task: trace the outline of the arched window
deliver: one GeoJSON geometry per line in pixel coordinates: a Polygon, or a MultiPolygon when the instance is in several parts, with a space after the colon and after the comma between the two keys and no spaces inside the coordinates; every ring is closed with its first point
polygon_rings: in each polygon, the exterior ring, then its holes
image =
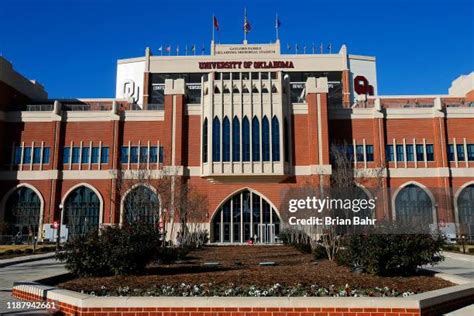
{"type": "Polygon", "coordinates": [[[242,125],[242,156],[243,154],[242,160],[245,161],[250,161],[250,124],[248,119],[246,116],[243,118],[242,125]]]}
{"type": "Polygon", "coordinates": [[[24,238],[31,239],[27,241],[33,242],[34,235],[37,237],[40,218],[41,204],[40,197],[31,189],[22,185],[14,191],[8,198],[5,205],[4,222],[5,227],[4,234],[16,236],[17,242],[23,242],[24,238]]]}
{"type": "Polygon", "coordinates": [[[259,161],[260,159],[260,133],[259,128],[260,130],[260,125],[258,120],[256,116],[254,116],[252,120],[252,160],[255,161],[259,161]]]}
{"type": "Polygon", "coordinates": [[[270,130],[268,118],[265,115],[262,120],[262,157],[263,161],[270,161],[270,130]]]}
{"type": "Polygon", "coordinates": [[[215,85],[214,92],[216,94],[220,94],[220,91],[218,87],[216,86],[215,85]]]}
{"type": "Polygon", "coordinates": [[[75,236],[87,234],[88,232],[99,229],[100,199],[95,192],[86,186],[80,186],[69,193],[65,201],[64,206],[63,224],[67,225],[68,231],[68,237],[70,238],[75,236]]]}
{"type": "Polygon", "coordinates": [[[422,225],[425,229],[428,225],[433,223],[433,207],[432,202],[427,192],[417,185],[409,184],[399,191],[395,200],[395,204],[396,220],[405,223],[422,225]]]}
{"type": "Polygon", "coordinates": [[[157,194],[152,190],[144,185],[140,185],[130,190],[127,194],[124,200],[124,222],[129,224],[139,222],[155,225],[159,220],[159,200],[157,194]]]}
{"type": "Polygon", "coordinates": [[[256,85],[253,85],[252,88],[252,93],[259,93],[259,91],[256,85]]]}
{"type": "Polygon", "coordinates": [[[240,92],[237,86],[235,85],[234,84],[232,92],[235,94],[241,93],[240,92]]]}
{"type": "Polygon", "coordinates": [[[457,199],[458,216],[459,220],[461,234],[465,234],[469,236],[470,239],[474,239],[474,184],[471,184],[463,189],[459,195],[457,199]]]}
{"type": "Polygon", "coordinates": [[[275,161],[280,161],[280,139],[279,122],[277,117],[273,115],[272,122],[272,127],[271,131],[272,135],[272,160],[275,161]]]}
{"type": "Polygon", "coordinates": [[[213,121],[212,140],[212,159],[215,163],[216,162],[220,161],[220,122],[216,115],[213,121]]]}
{"type": "Polygon", "coordinates": [[[234,116],[232,126],[233,131],[232,132],[232,161],[240,161],[240,123],[237,117],[238,116],[234,116]]]}
{"type": "Polygon", "coordinates": [[[206,117],[203,124],[202,139],[202,158],[204,163],[206,163],[208,160],[208,121],[206,117]]]}
{"type": "Polygon", "coordinates": [[[212,225],[212,234],[211,238],[212,242],[221,243],[243,243],[251,239],[257,243],[272,243],[276,242],[276,237],[280,231],[280,219],[276,211],[264,197],[258,194],[245,189],[228,198],[217,211],[213,218],[212,225]]]}
{"type": "Polygon", "coordinates": [[[229,87],[228,89],[227,85],[224,85],[223,89],[223,93],[225,94],[229,94],[230,92],[229,87]]]}
{"type": "Polygon", "coordinates": [[[223,121],[223,161],[227,162],[230,161],[230,122],[227,116],[226,116],[223,121]]]}

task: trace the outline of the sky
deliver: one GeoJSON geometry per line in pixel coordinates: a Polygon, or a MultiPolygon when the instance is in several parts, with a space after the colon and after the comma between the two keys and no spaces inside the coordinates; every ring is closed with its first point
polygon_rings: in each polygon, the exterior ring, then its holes
{"type": "Polygon", "coordinates": [[[72,0],[0,0],[0,54],[13,63],[15,69],[31,79],[35,79],[44,85],[51,98],[77,98],[115,97],[116,59],[143,56],[147,45],[157,55],[160,45],[171,45],[174,53],[178,44],[183,55],[185,45],[205,46],[208,54],[212,31],[212,14],[218,18],[220,29],[215,40],[222,43],[241,43],[243,39],[242,25],[245,7],[252,29],[248,36],[249,43],[268,43],[275,40],[275,14],[281,20],[280,39],[284,54],[288,44],[308,47],[308,53],[313,42],[318,46],[322,42],[326,48],[330,42],[335,52],[344,43],[350,53],[377,57],[378,94],[383,95],[418,94],[446,94],[451,82],[461,74],[467,74],[474,70],[474,1],[470,0],[343,0],[260,0],[246,1],[214,0],[176,1],[72,0]]]}

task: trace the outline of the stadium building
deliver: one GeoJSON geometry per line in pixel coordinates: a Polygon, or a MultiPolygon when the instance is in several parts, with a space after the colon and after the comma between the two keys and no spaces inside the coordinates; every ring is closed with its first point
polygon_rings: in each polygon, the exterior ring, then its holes
{"type": "Polygon", "coordinates": [[[62,236],[81,234],[104,225],[119,224],[139,218],[158,224],[163,222],[163,199],[153,181],[171,173],[206,196],[208,205],[198,222],[210,232],[211,243],[243,243],[253,237],[260,243],[275,243],[288,214],[283,202],[285,191],[307,185],[328,185],[333,171],[331,152],[333,145],[343,149],[351,160],[356,177],[366,179],[358,185],[362,193],[370,195],[371,186],[381,187],[386,197],[378,202],[375,217],[396,220],[417,216],[434,225],[451,226],[458,232],[474,235],[474,73],[455,79],[447,95],[378,96],[375,57],[350,54],[344,44],[337,53],[301,54],[282,54],[279,41],[272,44],[211,44],[209,55],[155,55],[147,48],[144,56],[117,61],[116,98],[110,99],[49,100],[42,86],[18,74],[9,62],[0,57],[0,140],[2,148],[0,171],[0,217],[2,241],[38,235],[40,239],[53,239],[56,227],[60,227],[62,236]],[[134,201],[132,194],[143,196],[153,207],[134,201]],[[125,180],[135,180],[128,190],[123,190],[122,185],[125,180]],[[370,180],[379,177],[381,182],[370,180]]]}

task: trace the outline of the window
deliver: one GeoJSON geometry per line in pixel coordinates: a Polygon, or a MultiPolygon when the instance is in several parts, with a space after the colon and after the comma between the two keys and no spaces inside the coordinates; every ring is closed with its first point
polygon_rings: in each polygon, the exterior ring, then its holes
{"type": "MultiPolygon", "coordinates": [[[[99,161],[99,147],[92,147],[91,162],[92,163],[98,163],[99,161]]],[[[123,149],[125,147],[122,147],[122,151],[123,149]]],[[[126,149],[128,150],[128,146],[126,149]]]]}
{"type": "Polygon", "coordinates": [[[356,157],[358,162],[362,162],[364,161],[364,157],[363,150],[364,150],[363,145],[356,145],[356,157]]]}
{"type": "Polygon", "coordinates": [[[232,75],[232,79],[235,80],[240,79],[240,73],[236,72],[233,72],[232,75]]]}
{"type": "Polygon", "coordinates": [[[374,161],[374,150],[373,145],[366,145],[366,160],[369,161],[374,161]]]}
{"type": "Polygon", "coordinates": [[[462,144],[458,144],[457,146],[456,144],[457,157],[458,161],[462,161],[465,160],[464,145],[462,144]]]}
{"type": "Polygon", "coordinates": [[[242,156],[243,154],[242,160],[245,161],[250,161],[250,124],[248,118],[245,116],[242,123],[242,147],[243,145],[242,152],[242,156]]]}
{"type": "Polygon", "coordinates": [[[468,144],[467,147],[467,152],[468,160],[470,161],[474,161],[474,144],[468,144]]]}
{"type": "Polygon", "coordinates": [[[393,145],[387,145],[386,148],[386,157],[387,161],[394,161],[394,150],[393,145]]]}
{"type": "Polygon", "coordinates": [[[257,72],[252,72],[251,75],[251,79],[254,80],[258,80],[259,78],[259,73],[257,72]]]}
{"type": "Polygon", "coordinates": [[[72,152],[72,163],[79,163],[80,161],[79,162],[80,154],[80,148],[78,147],[73,147],[72,152]]]}
{"type": "Polygon", "coordinates": [[[202,138],[203,136],[202,149],[202,158],[204,163],[206,163],[208,160],[208,121],[206,117],[203,124],[202,138]]]}
{"type": "Polygon", "coordinates": [[[88,147],[83,147],[82,150],[82,163],[89,163],[89,158],[90,148],[88,147]]]}
{"type": "Polygon", "coordinates": [[[130,147],[130,162],[133,163],[137,163],[138,161],[138,148],[137,146],[134,146],[130,147]]]}
{"type": "Polygon", "coordinates": [[[396,145],[396,149],[397,161],[400,162],[404,161],[404,154],[403,145],[396,145]]]}
{"type": "Polygon", "coordinates": [[[67,197],[64,203],[64,216],[63,223],[68,227],[68,238],[80,235],[84,235],[93,230],[97,230],[99,227],[100,201],[96,193],[88,187],[82,186],[73,190],[67,197]]]}
{"type": "Polygon", "coordinates": [[[101,163],[108,163],[109,151],[109,147],[102,147],[101,158],[101,163]]]}
{"type": "Polygon", "coordinates": [[[272,119],[272,161],[280,161],[280,141],[279,132],[280,134],[279,127],[279,123],[278,119],[275,115],[272,119]]]}
{"type": "Polygon", "coordinates": [[[448,147],[448,160],[451,161],[455,161],[454,149],[454,145],[453,144],[449,144],[448,147]]]}
{"type": "Polygon", "coordinates": [[[120,162],[123,163],[128,163],[129,157],[129,150],[128,146],[122,146],[121,149],[121,155],[120,162]]]}
{"type": "Polygon", "coordinates": [[[417,161],[424,161],[424,146],[420,144],[419,144],[417,145],[416,146],[416,155],[417,161]]]}
{"type": "Polygon", "coordinates": [[[216,116],[213,121],[213,125],[212,134],[213,134],[212,139],[212,158],[213,162],[220,161],[220,122],[219,120],[216,116]]]}
{"type": "Polygon", "coordinates": [[[223,136],[222,134],[223,140],[223,161],[227,162],[230,161],[230,122],[229,120],[226,116],[223,121],[223,136]]]}
{"type": "Polygon", "coordinates": [[[64,147],[63,150],[63,163],[65,164],[69,163],[70,157],[70,147],[64,147]]]}
{"type": "Polygon", "coordinates": [[[406,144],[407,161],[414,161],[414,149],[413,145],[409,144],[407,146],[406,144]]]}
{"type": "Polygon", "coordinates": [[[158,160],[158,151],[157,146],[151,146],[150,149],[150,163],[156,163],[158,160]]]}
{"type": "Polygon", "coordinates": [[[242,79],[247,80],[249,79],[249,73],[245,72],[247,73],[242,73],[242,79]]]}
{"type": "Polygon", "coordinates": [[[346,146],[345,150],[346,156],[349,161],[354,161],[354,147],[353,145],[350,145],[346,146]]]}
{"type": "Polygon", "coordinates": [[[275,72],[271,72],[271,79],[277,79],[277,73],[275,72]]]}
{"type": "Polygon", "coordinates": [[[140,147],[140,162],[143,163],[147,163],[148,161],[148,147],[140,147]]]}
{"type": "Polygon", "coordinates": [[[264,116],[262,120],[262,157],[263,161],[270,161],[270,129],[269,122],[266,116],[264,116]]]}
{"type": "Polygon", "coordinates": [[[434,161],[434,151],[433,144],[427,144],[426,147],[426,151],[427,161],[434,161]]]}
{"type": "Polygon", "coordinates": [[[14,154],[14,164],[19,164],[21,163],[21,159],[22,147],[15,147],[14,154]]]}
{"type": "Polygon", "coordinates": [[[252,160],[255,161],[259,161],[260,159],[260,125],[258,120],[256,116],[254,116],[252,120],[252,160]]]}
{"type": "Polygon", "coordinates": [[[223,74],[222,72],[223,80],[230,80],[230,73],[228,72],[224,72],[223,74]]]}
{"type": "Polygon", "coordinates": [[[269,73],[267,72],[262,72],[261,75],[261,79],[264,80],[268,80],[269,76],[269,73]]]}
{"type": "Polygon", "coordinates": [[[159,155],[158,160],[159,158],[158,162],[160,163],[163,163],[164,161],[164,148],[165,147],[161,146],[159,148],[159,155]]]}
{"type": "Polygon", "coordinates": [[[44,147],[43,150],[43,162],[44,164],[48,164],[50,161],[50,148],[48,147],[44,147]]]}
{"type": "Polygon", "coordinates": [[[41,147],[34,147],[33,152],[33,163],[35,164],[39,164],[41,161],[41,147]]]}
{"type": "Polygon", "coordinates": [[[31,163],[32,155],[32,151],[31,147],[24,147],[23,163],[26,164],[27,164],[31,163]]]}
{"type": "Polygon", "coordinates": [[[232,160],[235,161],[239,161],[240,159],[240,123],[236,115],[233,120],[232,129],[233,129],[232,136],[232,160]]]}

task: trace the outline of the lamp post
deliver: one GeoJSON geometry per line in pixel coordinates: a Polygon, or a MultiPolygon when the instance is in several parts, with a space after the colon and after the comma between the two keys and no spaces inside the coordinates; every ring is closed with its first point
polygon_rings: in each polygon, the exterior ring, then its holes
{"type": "Polygon", "coordinates": [[[57,235],[56,238],[56,249],[58,252],[60,245],[60,233],[61,223],[62,213],[63,205],[61,204],[59,204],[60,213],[60,217],[59,222],[56,222],[52,225],[56,224],[57,227],[56,228],[57,235]]]}

